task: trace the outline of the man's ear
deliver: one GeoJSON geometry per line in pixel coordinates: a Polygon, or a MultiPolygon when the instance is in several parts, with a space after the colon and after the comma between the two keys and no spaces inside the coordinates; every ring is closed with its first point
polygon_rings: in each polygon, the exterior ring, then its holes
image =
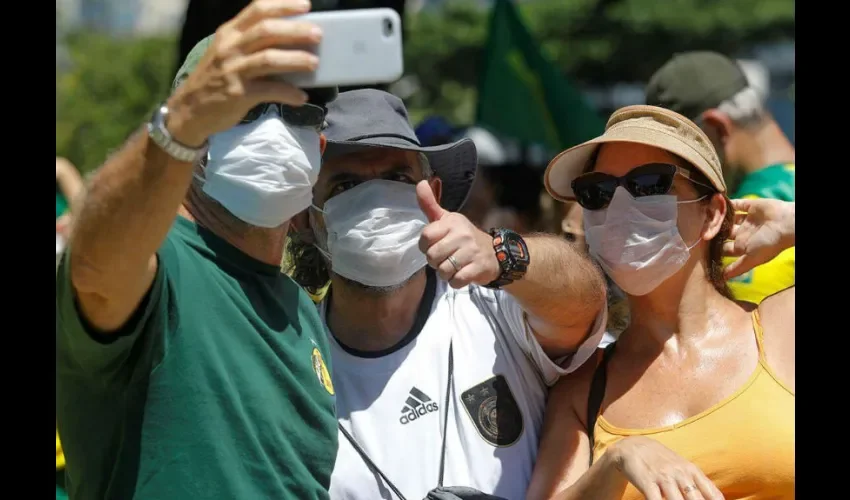
{"type": "Polygon", "coordinates": [[[441,203],[442,186],[442,182],[440,178],[434,175],[428,182],[433,192],[435,198],[438,203],[441,203]]]}
{"type": "Polygon", "coordinates": [[[309,208],[297,213],[290,221],[290,229],[301,233],[311,233],[311,227],[309,218],[308,213],[309,208]]]}
{"type": "Polygon", "coordinates": [[[320,142],[320,154],[323,155],[325,151],[327,143],[327,141],[326,136],[322,133],[319,134],[320,142]]]}
{"type": "Polygon", "coordinates": [[[731,134],[734,126],[728,116],[724,113],[714,108],[704,111],[700,118],[703,124],[703,129],[709,128],[706,131],[709,137],[716,140],[721,145],[725,145],[731,134]]]}

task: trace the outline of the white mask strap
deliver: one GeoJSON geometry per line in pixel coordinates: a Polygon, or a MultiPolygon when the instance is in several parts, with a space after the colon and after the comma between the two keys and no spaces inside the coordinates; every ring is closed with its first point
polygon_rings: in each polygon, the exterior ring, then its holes
{"type": "MultiPolygon", "coordinates": [[[[318,240],[312,244],[330,263],[331,259],[331,256],[329,252],[321,247],[318,243],[318,240]]],[[[311,208],[323,214],[326,213],[322,209],[311,203],[310,208],[311,208]]],[[[308,212],[311,225],[315,225],[315,220],[312,214],[309,214],[309,208],[308,212]]],[[[314,232],[314,240],[316,238],[314,232]]]]}
{"type": "MultiPolygon", "coordinates": [[[[688,203],[692,203],[700,201],[704,199],[710,195],[706,195],[694,200],[678,201],[676,202],[680,204],[688,203]]],[[[699,244],[701,240],[701,236],[699,236],[695,242],[691,245],[687,245],[688,251],[689,251],[699,244]]]]}
{"type": "Polygon", "coordinates": [[[203,172],[203,176],[201,175],[202,171],[206,169],[206,165],[210,162],[209,152],[207,152],[203,164],[197,165],[193,169],[193,177],[199,182],[201,186],[204,186],[206,182],[205,174],[207,173],[203,172]]]}
{"type": "Polygon", "coordinates": [[[316,243],[314,243],[313,246],[329,261],[331,261],[331,257],[330,253],[323,249],[316,243]]]}
{"type": "Polygon", "coordinates": [[[691,245],[687,246],[687,248],[689,252],[699,244],[702,238],[699,236],[696,241],[696,242],[691,245]]]}

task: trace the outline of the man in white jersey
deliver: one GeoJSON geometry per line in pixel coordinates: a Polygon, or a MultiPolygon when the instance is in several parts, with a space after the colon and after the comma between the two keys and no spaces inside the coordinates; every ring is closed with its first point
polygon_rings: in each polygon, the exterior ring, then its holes
{"type": "Polygon", "coordinates": [[[603,276],[589,260],[560,237],[545,235],[521,236],[505,230],[482,231],[457,212],[468,195],[476,169],[475,147],[469,139],[438,147],[420,147],[400,99],[375,89],[344,92],[328,108],[326,135],[328,141],[311,208],[300,216],[299,231],[290,236],[294,278],[314,294],[330,280],[331,285],[319,307],[331,340],[332,374],[341,433],[339,450],[330,488],[332,499],[421,499],[442,481],[444,486],[465,486],[508,499],[523,499],[535,460],[548,387],[588,359],[600,343],[604,332],[605,296],[603,276]]]}

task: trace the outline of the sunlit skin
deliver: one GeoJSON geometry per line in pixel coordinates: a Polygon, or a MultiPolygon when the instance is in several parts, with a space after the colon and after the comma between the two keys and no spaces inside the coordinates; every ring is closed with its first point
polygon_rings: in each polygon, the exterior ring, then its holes
{"type": "MultiPolygon", "coordinates": [[[[753,306],[738,304],[720,294],[708,280],[705,269],[708,244],[720,229],[727,206],[722,195],[714,195],[711,199],[697,203],[678,204],[678,227],[683,239],[689,246],[698,241],[682,269],[644,297],[629,296],[631,323],[618,340],[617,354],[610,362],[602,416],[613,426],[631,429],[651,429],[675,424],[710,408],[737,391],[749,379],[758,363],[758,351],[750,316],[753,306]]],[[[549,498],[554,492],[575,482],[588,468],[588,440],[585,425],[588,390],[597,362],[590,361],[556,385],[550,394],[538,459],[528,499],[549,498]]],[[[760,308],[765,334],[765,348],[768,362],[781,380],[794,390],[794,292],[792,288],[763,302],[760,308]]],[[[600,149],[594,170],[621,177],[642,164],[660,162],[688,166],[682,160],[659,149],[631,143],[610,143],[600,149]]],[[[677,174],[671,192],[681,201],[694,200],[700,197],[689,180],[677,174]]]]}
{"type": "MultiPolygon", "coordinates": [[[[707,279],[704,264],[709,242],[718,232],[727,208],[722,196],[716,196],[708,203],[682,203],[678,205],[678,227],[681,236],[688,246],[699,240],[697,246],[691,249],[689,261],[681,270],[644,297],[630,296],[631,324],[619,339],[618,355],[613,362],[608,394],[617,400],[608,407],[605,416],[612,424],[629,428],[648,428],[673,424],[707,408],[734,391],[746,381],[757,361],[757,351],[747,311],[719,294],[707,279]],[[661,386],[666,388],[662,393],[656,389],[661,386]]],[[[637,166],[649,163],[670,163],[687,168],[687,163],[664,151],[647,146],[623,143],[606,146],[600,150],[595,170],[617,176],[623,176],[637,166]]],[[[670,193],[682,201],[696,200],[700,196],[689,180],[677,174],[670,193]]]]}

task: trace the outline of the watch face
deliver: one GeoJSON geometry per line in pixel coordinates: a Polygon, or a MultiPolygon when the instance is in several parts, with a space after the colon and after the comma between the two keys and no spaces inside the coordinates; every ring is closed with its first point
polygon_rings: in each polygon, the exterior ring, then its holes
{"type": "Polygon", "coordinates": [[[518,263],[528,263],[528,258],[527,251],[521,236],[511,231],[503,231],[502,236],[504,239],[504,245],[508,251],[511,263],[514,265],[518,263]]]}
{"type": "Polygon", "coordinates": [[[529,257],[524,241],[521,236],[512,231],[505,229],[492,230],[494,248],[496,256],[502,270],[502,274],[497,281],[500,286],[513,282],[522,278],[527,268],[529,261],[529,257]]]}
{"type": "Polygon", "coordinates": [[[516,260],[523,261],[527,260],[527,255],[524,246],[518,239],[511,238],[509,242],[510,248],[513,256],[516,260]]]}

